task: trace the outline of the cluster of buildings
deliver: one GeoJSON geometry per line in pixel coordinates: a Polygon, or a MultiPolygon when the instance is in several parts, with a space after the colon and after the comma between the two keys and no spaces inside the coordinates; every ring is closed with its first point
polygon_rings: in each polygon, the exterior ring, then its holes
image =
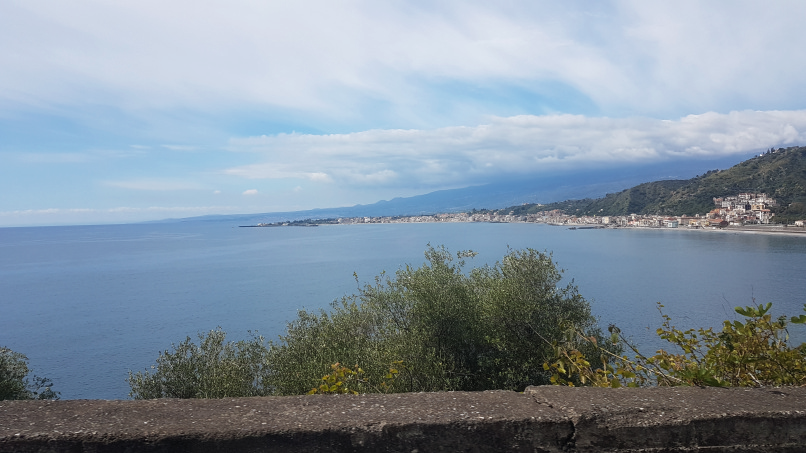
{"type": "Polygon", "coordinates": [[[669,216],[632,214],[624,216],[580,216],[568,215],[559,210],[543,211],[534,214],[516,215],[512,210],[508,215],[493,212],[465,213],[447,213],[430,215],[382,217],[369,217],[339,218],[336,222],[340,224],[383,223],[465,222],[501,222],[514,223],[518,222],[539,223],[577,227],[629,227],[674,228],[682,227],[697,228],[725,227],[729,225],[768,224],[773,215],[769,208],[776,205],[776,201],[763,193],[741,193],[737,195],[714,199],[715,209],[704,215],[688,216],[669,216]]]}
{"type": "MultiPolygon", "coordinates": [[[[564,214],[560,211],[554,210],[525,215],[486,213],[447,213],[432,215],[381,217],[367,217],[339,218],[335,223],[342,224],[399,223],[471,222],[502,223],[545,223],[555,225],[615,227],[621,226],[628,227],[676,227],[680,224],[681,218],[674,218],[646,215],[614,216],[572,216],[564,214]]],[[[706,218],[696,217],[698,221],[706,218]]]]}
{"type": "Polygon", "coordinates": [[[722,219],[732,225],[757,224],[768,224],[773,215],[768,207],[776,206],[776,201],[768,196],[764,193],[741,193],[736,196],[732,196],[721,198],[713,198],[716,208],[708,213],[708,217],[714,219],[722,219]]]}

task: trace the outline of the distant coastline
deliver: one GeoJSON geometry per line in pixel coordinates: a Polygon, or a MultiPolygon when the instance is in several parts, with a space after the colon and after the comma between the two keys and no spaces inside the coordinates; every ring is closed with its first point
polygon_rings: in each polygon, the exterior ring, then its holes
{"type": "Polygon", "coordinates": [[[256,225],[241,225],[238,227],[245,228],[275,227],[291,226],[302,227],[316,227],[320,225],[317,223],[307,222],[303,223],[295,222],[277,222],[275,223],[260,223],[256,225]]]}
{"type": "Polygon", "coordinates": [[[719,227],[701,226],[681,226],[686,219],[663,216],[624,216],[623,222],[611,223],[609,216],[580,218],[553,213],[544,215],[510,215],[459,213],[440,213],[442,214],[407,216],[362,217],[310,219],[289,222],[261,223],[254,225],[241,225],[240,227],[260,228],[265,227],[315,227],[321,225],[344,225],[410,223],[533,223],[564,227],[574,230],[605,229],[671,230],[755,234],[789,235],[806,237],[806,227],[770,224],[760,225],[727,225],[719,227]]]}

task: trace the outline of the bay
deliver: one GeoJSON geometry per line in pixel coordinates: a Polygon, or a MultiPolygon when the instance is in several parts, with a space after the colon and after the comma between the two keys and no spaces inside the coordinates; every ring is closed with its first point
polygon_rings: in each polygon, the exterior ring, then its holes
{"type": "MultiPolygon", "coordinates": [[[[477,223],[330,225],[313,228],[240,228],[229,222],[188,221],[158,224],[0,229],[0,344],[26,354],[35,373],[51,378],[64,399],[87,398],[117,399],[128,397],[127,371],[149,368],[159,353],[185,338],[221,326],[232,340],[246,338],[250,329],[272,339],[280,335],[299,309],[326,308],[333,300],[357,290],[356,273],[360,282],[369,282],[381,271],[393,272],[404,264],[422,265],[427,244],[444,245],[452,251],[471,249],[480,253],[469,265],[493,264],[511,248],[532,248],[554,252],[554,259],[590,302],[603,327],[614,322],[649,354],[662,345],[653,332],[661,323],[655,302],[662,302],[679,327],[719,326],[723,319],[734,319],[733,306],[773,301],[775,314],[802,314],[806,284],[806,237],[700,231],[619,229],[576,230],[537,224],[491,224],[477,223]]],[[[794,340],[803,341],[803,335],[793,330],[794,340]]]]}

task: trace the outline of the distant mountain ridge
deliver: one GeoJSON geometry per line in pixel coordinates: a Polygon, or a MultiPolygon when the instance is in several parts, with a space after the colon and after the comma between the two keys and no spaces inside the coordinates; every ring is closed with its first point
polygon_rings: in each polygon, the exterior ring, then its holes
{"type": "Polygon", "coordinates": [[[645,183],[614,193],[610,193],[601,198],[589,198],[552,203],[544,205],[529,204],[505,208],[500,211],[513,211],[517,214],[558,209],[568,214],[581,215],[622,215],[635,214],[690,215],[706,213],[714,208],[713,198],[735,195],[739,193],[765,193],[777,200],[779,206],[773,207],[776,222],[797,220],[806,216],[806,147],[791,147],[770,150],[733,166],[726,170],[713,170],[687,180],[668,180],[645,183]]]}
{"type": "Polygon", "coordinates": [[[697,174],[713,168],[723,168],[733,165],[749,155],[739,156],[734,155],[717,159],[655,163],[579,171],[567,171],[563,173],[545,173],[540,176],[454,189],[442,190],[415,196],[381,201],[372,204],[283,212],[225,215],[212,215],[182,219],[164,220],[170,222],[182,221],[235,222],[242,224],[251,224],[312,219],[367,216],[371,217],[417,215],[441,213],[465,212],[475,209],[496,209],[527,203],[548,203],[572,199],[592,199],[623,190],[645,181],[658,180],[671,181],[697,174]]]}

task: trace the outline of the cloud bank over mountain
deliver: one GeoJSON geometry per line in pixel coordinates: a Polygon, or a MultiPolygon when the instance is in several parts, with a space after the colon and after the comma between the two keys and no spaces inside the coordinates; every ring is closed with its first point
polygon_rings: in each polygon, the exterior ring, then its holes
{"type": "Polygon", "coordinates": [[[715,158],[736,154],[743,154],[767,147],[806,142],[806,111],[742,111],[725,114],[713,113],[690,115],[674,121],[645,118],[594,118],[578,115],[519,116],[493,119],[489,124],[422,130],[373,130],[347,134],[289,134],[231,139],[230,150],[257,153],[263,162],[226,169],[226,174],[252,179],[300,178],[357,187],[377,186],[390,187],[417,185],[424,187],[458,186],[488,183],[513,176],[535,175],[612,167],[627,164],[642,164],[673,160],[715,158]]]}

